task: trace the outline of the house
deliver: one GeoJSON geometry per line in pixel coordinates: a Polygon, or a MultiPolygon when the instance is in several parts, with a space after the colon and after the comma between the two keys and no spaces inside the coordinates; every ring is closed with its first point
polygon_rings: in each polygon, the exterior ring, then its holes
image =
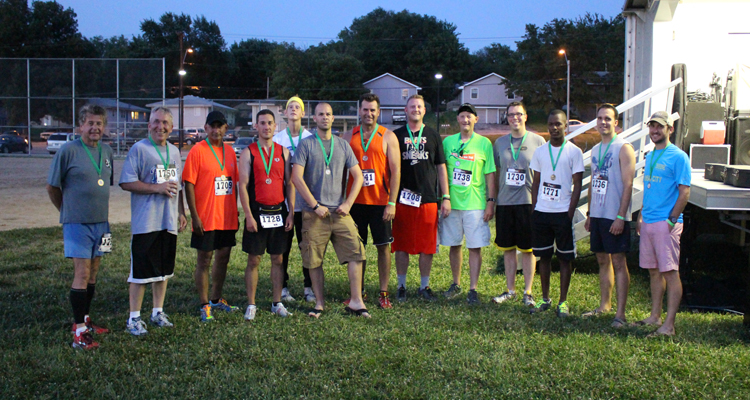
{"type": "Polygon", "coordinates": [[[393,111],[403,111],[406,105],[407,99],[411,96],[418,93],[422,88],[389,73],[386,73],[363,83],[363,86],[372,93],[378,95],[381,105],[380,123],[385,124],[393,124],[393,111]]]}
{"type": "Polygon", "coordinates": [[[461,93],[459,96],[460,100],[460,104],[467,103],[471,103],[477,109],[478,117],[478,123],[495,124],[500,124],[502,120],[508,104],[514,101],[521,101],[523,98],[515,96],[513,93],[507,93],[503,82],[505,78],[495,73],[490,74],[460,86],[461,93]]]}
{"type": "MultiPolygon", "coordinates": [[[[131,127],[137,124],[147,124],[149,110],[145,108],[113,99],[105,98],[91,98],[84,99],[86,104],[99,105],[107,110],[107,118],[110,131],[112,131],[112,127],[116,127],[119,121],[120,126],[131,127]]],[[[50,121],[49,125],[53,125],[54,121],[50,121]]],[[[43,118],[42,123],[44,124],[45,122],[43,118]]]]}
{"type": "MultiPolygon", "coordinates": [[[[283,112],[285,102],[274,99],[266,99],[264,100],[259,100],[243,102],[234,107],[237,113],[236,116],[236,125],[242,129],[249,130],[254,127],[254,121],[255,117],[260,110],[267,109],[271,110],[274,114],[274,117],[278,127],[284,122],[283,112]]],[[[284,124],[284,128],[287,126],[284,124]]]]}
{"type": "MultiPolygon", "coordinates": [[[[235,124],[235,117],[237,110],[210,100],[191,95],[183,96],[184,121],[183,128],[198,127],[204,127],[208,113],[215,110],[221,111],[226,116],[228,126],[233,127],[235,124]]],[[[158,107],[164,106],[172,112],[174,128],[179,126],[179,98],[174,98],[145,105],[152,110],[158,107]]]]}

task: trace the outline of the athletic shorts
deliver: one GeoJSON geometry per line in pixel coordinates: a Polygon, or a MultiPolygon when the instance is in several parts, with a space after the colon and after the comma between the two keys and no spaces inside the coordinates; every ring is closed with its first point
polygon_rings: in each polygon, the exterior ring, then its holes
{"type": "Polygon", "coordinates": [[[669,229],[669,225],[667,221],[660,221],[653,223],[642,223],[640,231],[640,253],[639,258],[640,267],[646,269],[652,269],[657,268],[661,272],[668,272],[674,270],[679,270],[680,240],[683,228],[683,223],[677,223],[670,233],[669,229]]]}
{"type": "Polygon", "coordinates": [[[232,247],[236,245],[236,230],[217,230],[213,231],[205,231],[203,236],[196,235],[193,231],[190,247],[202,251],[208,252],[228,247],[232,247]]]}
{"type": "Polygon", "coordinates": [[[466,247],[470,249],[484,247],[489,245],[491,235],[488,223],[483,220],[484,214],[484,210],[452,210],[448,217],[439,219],[439,234],[440,244],[444,246],[461,246],[465,235],[466,238],[466,247]]]}
{"type": "Polygon", "coordinates": [[[422,253],[425,254],[436,254],[438,248],[437,244],[438,226],[438,207],[437,203],[429,203],[423,204],[418,208],[398,203],[396,204],[396,214],[393,224],[393,231],[394,241],[391,247],[391,252],[402,251],[413,255],[422,253]]]}
{"type": "Polygon", "coordinates": [[[358,229],[358,233],[364,244],[367,244],[368,238],[368,225],[372,233],[373,243],[375,246],[386,245],[392,243],[393,239],[391,221],[384,221],[383,218],[384,211],[386,206],[374,205],[354,204],[351,208],[350,213],[358,229]]]}
{"type": "Polygon", "coordinates": [[[527,254],[532,252],[532,229],[531,218],[533,210],[530,204],[522,205],[509,205],[496,207],[496,236],[495,243],[501,251],[511,251],[516,249],[527,254]]]}
{"type": "Polygon", "coordinates": [[[248,232],[246,224],[243,230],[242,245],[242,250],[251,255],[262,255],[266,253],[273,255],[284,254],[288,249],[288,240],[292,233],[285,231],[285,225],[288,215],[288,211],[285,204],[280,206],[280,213],[282,217],[282,226],[274,228],[263,228],[260,222],[259,211],[257,207],[253,207],[252,213],[258,229],[258,232],[248,232]]]}
{"type": "Polygon", "coordinates": [[[144,284],[152,282],[163,281],[173,277],[174,273],[177,239],[177,235],[171,233],[167,230],[132,235],[131,240],[131,263],[130,274],[127,281],[133,283],[144,284]]]}
{"type": "Polygon", "coordinates": [[[99,223],[63,223],[64,254],[66,258],[92,259],[96,257],[101,257],[104,253],[99,251],[99,247],[101,243],[102,236],[110,231],[108,222],[103,222],[99,223]]]}
{"type": "Polygon", "coordinates": [[[590,234],[590,248],[593,253],[603,253],[612,254],[625,253],[629,252],[631,245],[631,233],[629,220],[624,222],[623,232],[619,235],[612,235],[609,231],[614,221],[609,219],[591,217],[589,226],[590,234]]]}
{"type": "Polygon", "coordinates": [[[304,267],[310,269],[322,267],[323,262],[328,242],[332,243],[340,264],[356,261],[365,261],[364,245],[359,237],[355,223],[350,215],[342,216],[333,212],[327,217],[321,218],[313,212],[303,211],[302,220],[302,233],[301,254],[304,267]]]}
{"type": "Polygon", "coordinates": [[[547,213],[536,211],[532,214],[533,244],[533,255],[540,257],[551,257],[555,253],[560,260],[567,261],[575,260],[576,254],[575,241],[573,235],[573,224],[567,212],[559,213],[547,213]]]}

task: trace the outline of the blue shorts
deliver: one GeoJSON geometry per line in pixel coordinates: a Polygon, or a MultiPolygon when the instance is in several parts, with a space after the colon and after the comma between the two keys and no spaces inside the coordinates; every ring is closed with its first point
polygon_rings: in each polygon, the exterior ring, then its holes
{"type": "Polygon", "coordinates": [[[96,257],[100,257],[104,254],[98,250],[102,237],[106,233],[110,233],[109,222],[102,222],[100,223],[88,223],[84,224],[76,223],[63,223],[64,253],[66,258],[92,259],[96,257]]]}

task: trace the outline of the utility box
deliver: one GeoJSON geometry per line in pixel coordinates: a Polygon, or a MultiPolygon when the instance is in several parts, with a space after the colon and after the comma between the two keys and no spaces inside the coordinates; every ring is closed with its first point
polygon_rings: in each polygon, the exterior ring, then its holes
{"type": "Polygon", "coordinates": [[[725,142],[726,130],[725,125],[723,121],[703,121],[701,126],[700,137],[701,144],[709,145],[724,144],[725,142]]]}

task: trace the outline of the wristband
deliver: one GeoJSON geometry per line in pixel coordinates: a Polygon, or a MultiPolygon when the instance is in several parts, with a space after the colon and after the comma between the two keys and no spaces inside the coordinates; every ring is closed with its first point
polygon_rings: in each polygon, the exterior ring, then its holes
{"type": "Polygon", "coordinates": [[[623,217],[619,215],[617,215],[617,219],[622,220],[624,221],[624,217],[623,217]]]}
{"type": "Polygon", "coordinates": [[[397,205],[393,202],[390,201],[386,204],[393,206],[397,205]]]}
{"type": "Polygon", "coordinates": [[[320,204],[318,203],[317,202],[314,208],[313,206],[313,210],[317,210],[319,208],[320,204]]]}
{"type": "Polygon", "coordinates": [[[668,220],[666,222],[671,226],[669,227],[674,227],[675,225],[675,224],[668,220]]]}
{"type": "Polygon", "coordinates": [[[487,200],[485,201],[490,202],[495,202],[495,198],[487,198],[487,200]]]}
{"type": "Polygon", "coordinates": [[[450,200],[450,195],[446,195],[448,194],[442,196],[442,200],[450,200]]]}
{"type": "Polygon", "coordinates": [[[587,211],[586,214],[587,217],[591,216],[590,215],[590,211],[587,211]]]}

